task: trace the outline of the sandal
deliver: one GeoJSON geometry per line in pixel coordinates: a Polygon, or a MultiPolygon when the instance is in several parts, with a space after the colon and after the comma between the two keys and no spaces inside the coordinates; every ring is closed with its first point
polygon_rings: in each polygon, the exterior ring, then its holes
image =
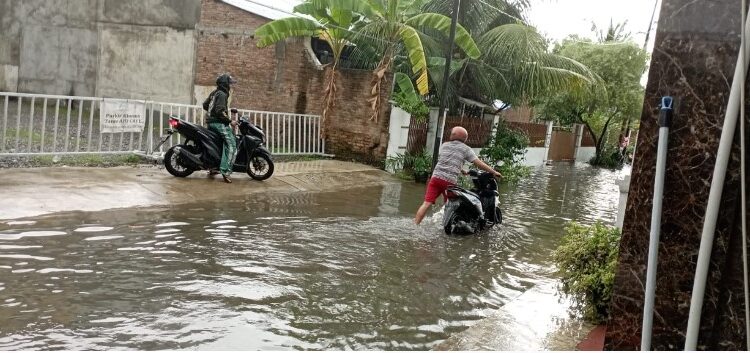
{"type": "Polygon", "coordinates": [[[232,182],[231,178],[227,175],[222,174],[222,176],[225,182],[228,183],[232,183],[232,182]]]}

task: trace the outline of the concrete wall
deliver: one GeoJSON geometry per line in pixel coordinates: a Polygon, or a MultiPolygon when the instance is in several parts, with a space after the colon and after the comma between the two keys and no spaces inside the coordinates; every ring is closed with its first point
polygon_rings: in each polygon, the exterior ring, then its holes
{"type": "Polygon", "coordinates": [[[579,147],[576,154],[575,158],[576,162],[583,162],[588,163],[596,154],[596,148],[594,147],[579,147]]]}
{"type": "MultiPolygon", "coordinates": [[[[389,125],[389,139],[386,156],[390,157],[405,153],[407,148],[411,115],[407,112],[396,106],[392,106],[389,125]]],[[[391,169],[389,172],[393,172],[391,169]]]]}
{"type": "Polygon", "coordinates": [[[0,2],[0,90],[20,92],[165,100],[186,103],[191,102],[194,65],[194,29],[200,14],[200,0],[140,0],[128,1],[106,0],[6,0],[0,2]]]}
{"type": "Polygon", "coordinates": [[[97,71],[97,96],[146,99],[165,102],[192,103],[192,89],[195,43],[192,31],[178,30],[167,27],[158,28],[123,25],[119,26],[111,25],[102,28],[99,32],[100,44],[100,61],[107,64],[97,71]]]}
{"type": "Polygon", "coordinates": [[[540,166],[544,165],[544,164],[547,159],[547,153],[548,148],[542,147],[528,147],[523,160],[521,163],[525,166],[540,166]]]}
{"type": "MultiPolygon", "coordinates": [[[[546,158],[546,148],[542,147],[528,147],[521,163],[521,165],[533,167],[540,166],[544,165],[546,158]]],[[[474,148],[472,149],[478,157],[481,154],[482,148],[474,148]]]]}

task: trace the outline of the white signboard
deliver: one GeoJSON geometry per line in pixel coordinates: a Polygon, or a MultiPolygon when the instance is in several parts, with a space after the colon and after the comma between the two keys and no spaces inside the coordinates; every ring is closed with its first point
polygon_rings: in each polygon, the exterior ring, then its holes
{"type": "Polygon", "coordinates": [[[101,133],[141,132],[144,128],[146,120],[146,106],[145,101],[117,99],[105,99],[101,102],[100,117],[100,127],[101,133]]]}

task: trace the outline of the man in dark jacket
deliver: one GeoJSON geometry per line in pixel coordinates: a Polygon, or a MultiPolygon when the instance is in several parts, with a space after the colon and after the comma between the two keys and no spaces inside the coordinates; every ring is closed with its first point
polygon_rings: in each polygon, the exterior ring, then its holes
{"type": "Polygon", "coordinates": [[[224,140],[221,163],[219,171],[222,175],[225,182],[230,183],[232,182],[230,177],[237,151],[236,142],[233,130],[230,126],[234,127],[237,123],[230,118],[229,108],[231,101],[232,85],[237,82],[228,74],[221,74],[216,81],[217,88],[208,97],[203,104],[203,108],[207,111],[209,116],[207,120],[209,129],[214,131],[221,135],[224,140]]]}

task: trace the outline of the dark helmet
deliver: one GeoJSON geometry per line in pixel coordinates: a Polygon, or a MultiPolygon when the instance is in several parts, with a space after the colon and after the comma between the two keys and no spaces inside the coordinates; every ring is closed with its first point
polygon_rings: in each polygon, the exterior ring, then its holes
{"type": "Polygon", "coordinates": [[[226,73],[218,76],[216,82],[217,87],[224,90],[228,92],[230,88],[231,85],[236,83],[237,82],[230,74],[226,73]]]}

